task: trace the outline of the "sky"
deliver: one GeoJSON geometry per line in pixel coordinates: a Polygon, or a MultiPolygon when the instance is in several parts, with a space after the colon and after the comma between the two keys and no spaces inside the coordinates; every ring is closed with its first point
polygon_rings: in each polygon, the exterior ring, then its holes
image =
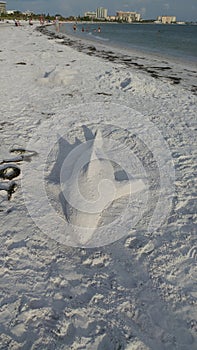
{"type": "Polygon", "coordinates": [[[141,14],[143,19],[156,19],[157,16],[162,15],[175,15],[179,21],[183,20],[188,21],[197,21],[197,0],[9,0],[5,0],[7,4],[7,10],[14,10],[25,11],[29,10],[35,13],[43,13],[52,15],[59,14],[65,17],[72,15],[77,16],[83,16],[85,11],[95,11],[99,7],[103,7],[108,9],[108,15],[115,15],[117,10],[130,11],[135,11],[141,14]]]}

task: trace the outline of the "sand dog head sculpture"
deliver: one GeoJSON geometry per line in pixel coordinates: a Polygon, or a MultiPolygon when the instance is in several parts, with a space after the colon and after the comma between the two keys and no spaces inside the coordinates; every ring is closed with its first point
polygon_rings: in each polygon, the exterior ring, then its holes
{"type": "Polygon", "coordinates": [[[114,168],[108,156],[104,153],[103,146],[103,140],[101,131],[97,130],[95,134],[95,138],[75,148],[68,156],[65,160],[61,169],[60,178],[62,193],[65,199],[65,210],[64,210],[68,222],[74,226],[87,228],[86,234],[81,236],[80,240],[82,244],[86,244],[91,238],[95,231],[101,224],[103,212],[107,210],[113,202],[121,198],[135,193],[141,191],[146,187],[142,180],[130,180],[118,181],[115,179],[114,168]],[[67,169],[72,167],[71,176],[68,177],[68,173],[67,169]]]}

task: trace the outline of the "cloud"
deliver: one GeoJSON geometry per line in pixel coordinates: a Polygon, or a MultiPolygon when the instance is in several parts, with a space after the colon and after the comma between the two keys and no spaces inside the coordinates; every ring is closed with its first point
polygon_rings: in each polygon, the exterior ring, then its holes
{"type": "Polygon", "coordinates": [[[169,10],[170,8],[170,7],[169,3],[165,3],[164,2],[163,7],[165,10],[169,10]]]}
{"type": "Polygon", "coordinates": [[[141,12],[139,13],[143,16],[141,17],[145,16],[146,12],[146,8],[144,7],[142,7],[139,12],[141,12]]]}

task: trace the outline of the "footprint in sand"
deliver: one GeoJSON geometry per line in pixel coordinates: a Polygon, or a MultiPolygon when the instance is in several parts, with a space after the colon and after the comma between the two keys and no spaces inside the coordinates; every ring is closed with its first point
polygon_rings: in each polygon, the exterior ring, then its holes
{"type": "Polygon", "coordinates": [[[7,200],[10,200],[13,194],[16,190],[17,188],[17,184],[11,180],[19,176],[21,171],[20,171],[19,167],[13,164],[2,164],[4,165],[0,165],[0,180],[2,179],[2,181],[0,181],[0,186],[1,196],[2,198],[1,202],[4,201],[5,197],[5,192],[7,192],[7,200]]]}
{"type": "MultiPolygon", "coordinates": [[[[4,159],[0,161],[0,204],[2,204],[5,200],[5,193],[7,193],[6,196],[8,201],[11,200],[13,193],[16,192],[17,187],[18,187],[16,182],[11,180],[16,178],[20,175],[21,171],[19,167],[15,164],[16,162],[27,161],[31,161],[31,157],[37,154],[37,153],[33,151],[29,151],[24,149],[17,148],[15,149],[11,149],[9,153],[13,153],[17,155],[15,157],[7,158],[9,159],[4,159]]],[[[3,208],[0,208],[1,212],[3,208]]]]}
{"type": "Polygon", "coordinates": [[[5,165],[0,165],[0,178],[4,180],[12,180],[14,178],[19,176],[21,171],[20,171],[19,167],[13,164],[3,164],[5,165]]]}

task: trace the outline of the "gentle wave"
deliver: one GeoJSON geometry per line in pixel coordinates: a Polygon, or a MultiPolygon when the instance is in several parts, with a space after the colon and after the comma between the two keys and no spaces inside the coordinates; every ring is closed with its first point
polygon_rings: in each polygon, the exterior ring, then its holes
{"type": "Polygon", "coordinates": [[[95,39],[103,41],[110,41],[108,40],[110,39],[99,36],[94,35],[92,32],[89,32],[88,35],[91,35],[92,38],[95,39]]]}

